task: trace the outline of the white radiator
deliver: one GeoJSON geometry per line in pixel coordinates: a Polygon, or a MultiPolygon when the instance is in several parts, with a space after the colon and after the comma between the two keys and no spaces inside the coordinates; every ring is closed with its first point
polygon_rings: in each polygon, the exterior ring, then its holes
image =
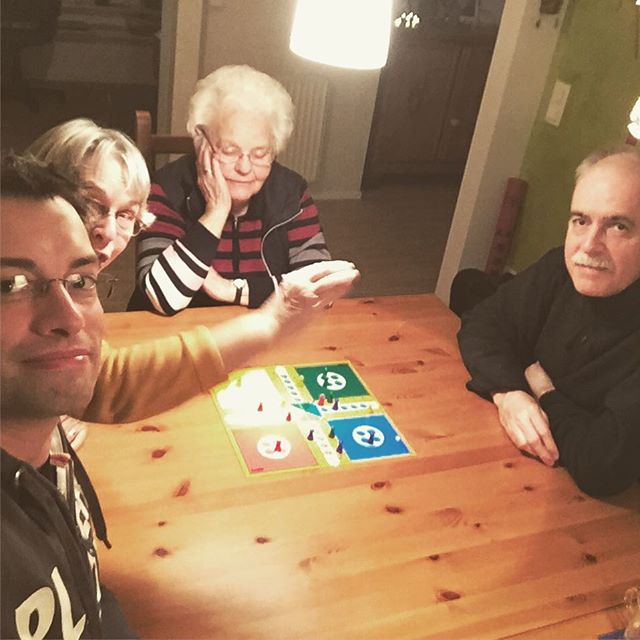
{"type": "Polygon", "coordinates": [[[323,133],[327,100],[328,81],[324,78],[317,76],[290,76],[283,79],[282,83],[290,94],[295,107],[295,124],[293,133],[285,150],[278,157],[279,162],[299,173],[310,183],[314,182],[318,176],[323,144],[323,133]]]}

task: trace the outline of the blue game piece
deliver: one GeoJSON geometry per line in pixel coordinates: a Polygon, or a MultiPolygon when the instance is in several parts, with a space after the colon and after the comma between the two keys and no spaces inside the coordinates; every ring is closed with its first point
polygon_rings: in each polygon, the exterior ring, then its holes
{"type": "Polygon", "coordinates": [[[339,441],[338,446],[337,445],[336,451],[338,454],[342,454],[343,450],[343,445],[341,441],[339,441]]]}
{"type": "Polygon", "coordinates": [[[314,431],[312,428],[309,432],[308,437],[307,435],[307,440],[312,441],[314,440],[314,431]]]}

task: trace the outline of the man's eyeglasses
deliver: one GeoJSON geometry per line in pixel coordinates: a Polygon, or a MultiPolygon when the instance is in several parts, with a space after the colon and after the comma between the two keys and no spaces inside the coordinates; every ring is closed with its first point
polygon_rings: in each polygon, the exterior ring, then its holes
{"type": "Polygon", "coordinates": [[[219,161],[224,164],[237,163],[242,157],[247,156],[252,165],[262,167],[270,166],[274,158],[272,150],[268,147],[256,147],[246,152],[237,146],[229,144],[221,144],[214,147],[219,161]]]}
{"type": "Polygon", "coordinates": [[[65,278],[31,278],[23,274],[18,274],[7,277],[3,276],[0,280],[0,295],[3,302],[18,301],[36,298],[47,293],[53,283],[59,282],[74,301],[84,301],[97,297],[97,278],[91,275],[73,273],[65,278]]]}

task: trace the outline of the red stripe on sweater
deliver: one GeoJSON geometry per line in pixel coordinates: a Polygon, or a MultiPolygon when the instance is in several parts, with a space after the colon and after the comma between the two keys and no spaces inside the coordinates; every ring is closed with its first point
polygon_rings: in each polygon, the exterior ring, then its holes
{"type": "Polygon", "coordinates": [[[264,264],[261,259],[251,259],[249,260],[242,260],[239,266],[239,270],[241,273],[262,272],[266,271],[264,264]]]}
{"type": "MultiPolygon", "coordinates": [[[[256,252],[260,251],[261,243],[261,237],[257,237],[253,238],[239,238],[240,251],[241,253],[256,252]]],[[[218,245],[218,252],[223,253],[231,253],[233,249],[233,244],[231,238],[222,238],[218,245]]]]}
{"type": "Polygon", "coordinates": [[[243,253],[255,252],[260,251],[261,243],[261,238],[257,237],[252,238],[240,238],[239,244],[240,246],[240,251],[243,253]]]}
{"type": "Polygon", "coordinates": [[[176,220],[183,224],[184,220],[182,216],[163,203],[155,201],[149,201],[148,205],[149,211],[157,216],[161,216],[176,220]]]}
{"type": "Polygon", "coordinates": [[[255,220],[244,220],[240,217],[239,224],[239,229],[241,233],[245,233],[258,231],[262,229],[263,222],[259,219],[255,220]]]}
{"type": "MultiPolygon", "coordinates": [[[[240,234],[244,234],[259,231],[262,229],[262,220],[259,219],[255,220],[244,220],[241,216],[238,220],[238,230],[240,234]]],[[[233,231],[233,224],[232,219],[233,218],[229,217],[224,225],[223,232],[231,234],[233,231]]]]}
{"type": "Polygon", "coordinates": [[[288,231],[288,238],[290,242],[301,240],[305,240],[310,238],[320,232],[320,225],[317,223],[305,226],[292,229],[288,231]]]}
{"type": "Polygon", "coordinates": [[[233,269],[231,260],[214,259],[211,266],[221,275],[228,274],[232,273],[233,269]]]}
{"type": "Polygon", "coordinates": [[[302,213],[295,220],[303,220],[312,218],[318,215],[318,210],[316,205],[313,203],[304,208],[302,213]]]}
{"type": "MultiPolygon", "coordinates": [[[[185,231],[175,225],[157,219],[153,224],[150,229],[151,235],[162,234],[168,234],[173,236],[176,238],[181,238],[185,235],[185,231]]],[[[146,235],[150,234],[143,232],[141,236],[143,239],[146,235]]]]}

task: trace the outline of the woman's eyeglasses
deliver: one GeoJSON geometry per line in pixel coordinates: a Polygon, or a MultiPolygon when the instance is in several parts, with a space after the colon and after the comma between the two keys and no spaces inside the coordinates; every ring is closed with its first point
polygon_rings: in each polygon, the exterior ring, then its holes
{"type": "Polygon", "coordinates": [[[246,152],[236,145],[222,144],[214,147],[218,159],[221,163],[226,164],[237,163],[242,157],[247,156],[252,165],[262,167],[270,166],[273,161],[274,157],[272,150],[268,147],[256,147],[246,152]]]}
{"type": "Polygon", "coordinates": [[[90,228],[104,224],[104,220],[110,216],[114,216],[117,229],[119,232],[130,237],[136,236],[144,230],[150,227],[155,220],[155,216],[147,211],[131,209],[126,209],[113,212],[100,203],[94,201],[90,203],[89,209],[85,217],[85,225],[90,228]]]}

